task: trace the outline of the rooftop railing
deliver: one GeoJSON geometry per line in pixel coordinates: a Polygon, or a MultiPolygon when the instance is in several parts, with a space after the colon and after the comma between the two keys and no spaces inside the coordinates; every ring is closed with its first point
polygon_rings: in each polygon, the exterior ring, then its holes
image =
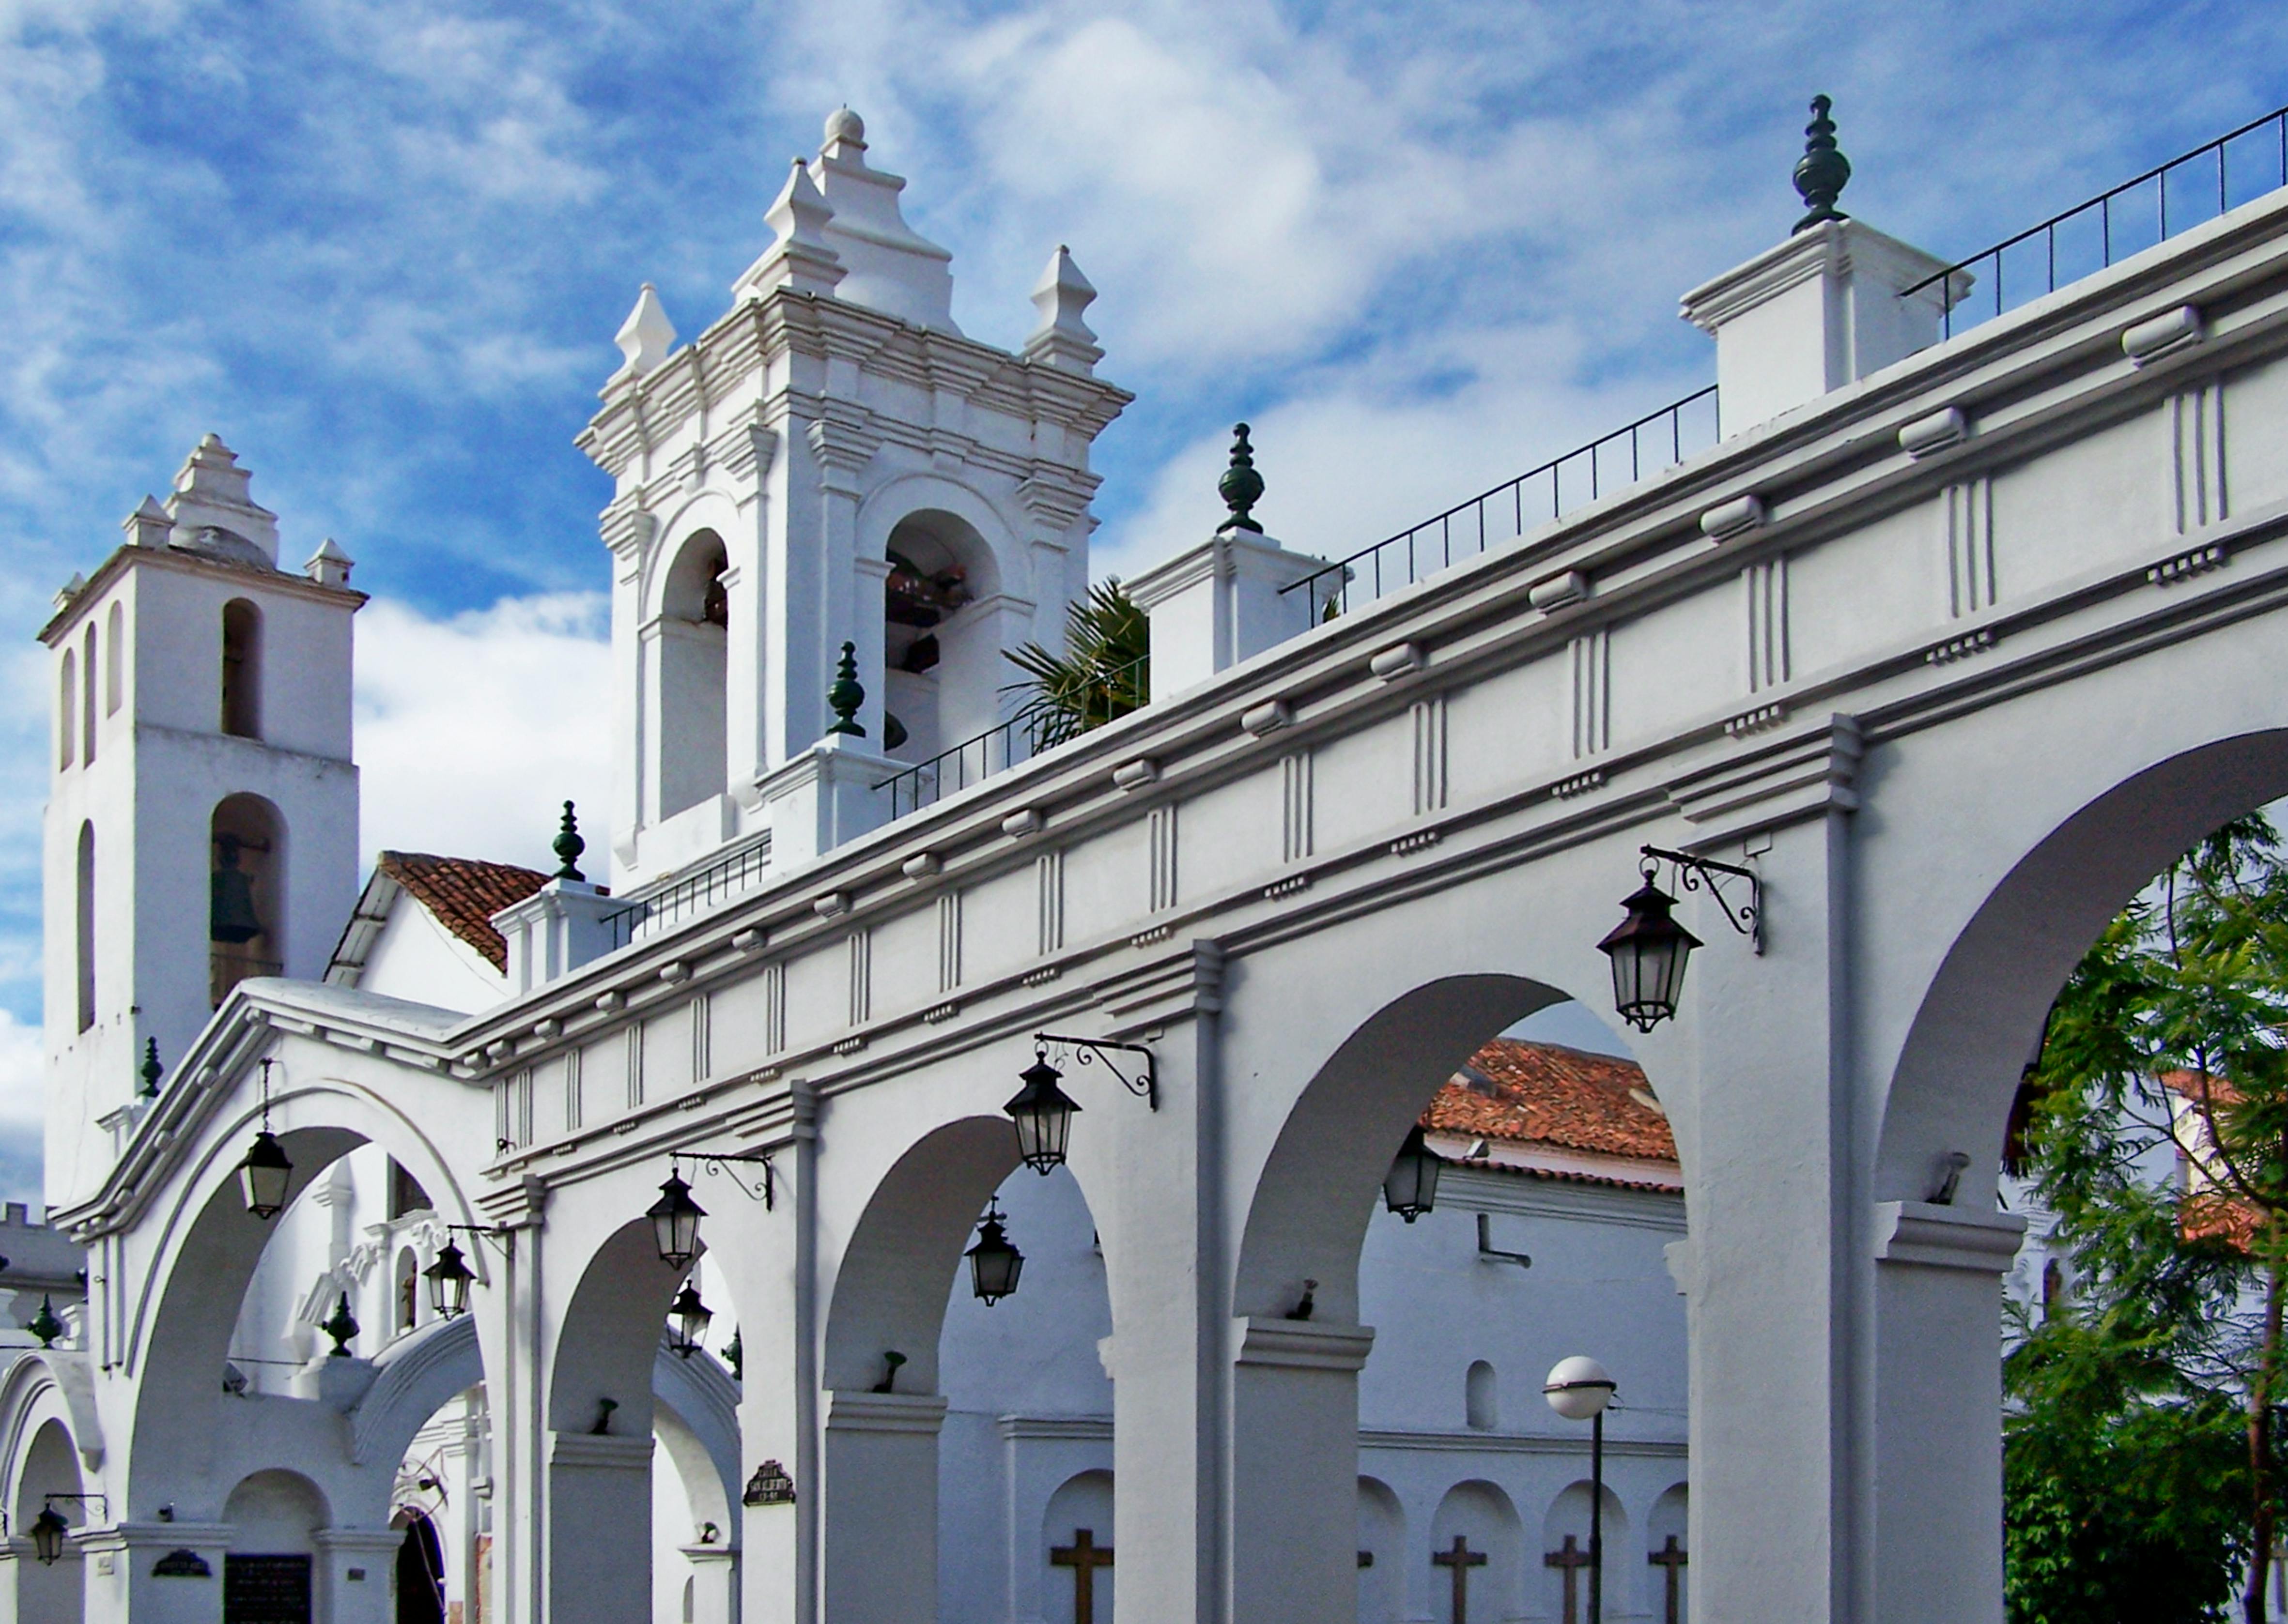
{"type": "Polygon", "coordinates": [[[1148,654],[1100,677],[1090,677],[1068,704],[1052,705],[1037,700],[1028,703],[1008,720],[878,783],[874,788],[889,797],[888,817],[894,820],[1148,703],[1148,654]]]}
{"type": "Polygon", "coordinates": [[[1967,270],[1974,279],[1973,295],[1946,311],[1943,331],[1949,337],[2032,300],[2273,190],[2288,184],[2288,107],[2284,106],[1924,279],[1901,294],[1906,297],[1967,270]]]}
{"type": "Polygon", "coordinates": [[[606,920],[614,950],[684,919],[709,911],[759,884],[770,864],[770,843],[767,836],[731,852],[652,894],[636,900],[606,920]]]}
{"type": "Polygon", "coordinates": [[[1525,535],[1529,527],[1540,525],[1665,469],[1717,443],[1717,386],[1711,384],[1280,590],[1297,604],[1298,629],[1353,611],[1475,553],[1525,535]]]}

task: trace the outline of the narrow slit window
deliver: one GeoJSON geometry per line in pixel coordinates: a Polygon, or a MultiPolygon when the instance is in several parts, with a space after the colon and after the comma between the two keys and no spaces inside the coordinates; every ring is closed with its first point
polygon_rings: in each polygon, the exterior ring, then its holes
{"type": "Polygon", "coordinates": [[[123,701],[123,606],[115,602],[108,609],[105,632],[105,715],[116,714],[123,701]]]}
{"type": "Polygon", "coordinates": [[[250,602],[237,598],[224,607],[221,682],[221,729],[226,734],[251,739],[260,738],[261,630],[259,611],[250,602]]]}
{"type": "Polygon", "coordinates": [[[65,649],[60,661],[58,710],[59,725],[59,769],[69,769],[74,765],[76,753],[77,658],[72,650],[65,649]]]}

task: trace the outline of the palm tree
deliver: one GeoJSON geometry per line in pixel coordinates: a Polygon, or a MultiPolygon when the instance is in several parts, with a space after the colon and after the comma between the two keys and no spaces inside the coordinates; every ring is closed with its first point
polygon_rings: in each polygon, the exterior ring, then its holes
{"type": "Polygon", "coordinates": [[[1141,707],[1148,700],[1148,619],[1114,577],[1091,586],[1085,598],[1068,605],[1065,652],[1059,655],[1033,642],[1004,654],[1027,676],[1004,691],[1025,695],[1014,718],[1027,725],[1035,749],[1047,749],[1141,707]]]}

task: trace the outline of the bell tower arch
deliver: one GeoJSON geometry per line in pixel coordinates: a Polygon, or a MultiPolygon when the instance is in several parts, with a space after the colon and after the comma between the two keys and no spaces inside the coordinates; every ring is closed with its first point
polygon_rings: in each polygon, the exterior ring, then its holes
{"type": "Polygon", "coordinates": [[[52,1205],[87,1193],[105,1175],[135,1113],[146,1042],[171,1071],[234,986],[262,974],[320,979],[336,929],[355,902],[359,793],[352,754],[352,617],[365,598],[347,586],[350,560],[329,540],[299,574],[279,569],[277,518],[251,500],[249,473],[218,437],[208,435],[187,458],[164,505],[150,497],[125,521],[126,541],[87,579],[74,578],[40,635],[54,660],[55,731],[44,831],[46,1195],[52,1205]]]}

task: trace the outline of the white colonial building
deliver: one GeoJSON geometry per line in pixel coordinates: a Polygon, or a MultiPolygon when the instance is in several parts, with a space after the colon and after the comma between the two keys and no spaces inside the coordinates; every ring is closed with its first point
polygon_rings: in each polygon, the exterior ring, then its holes
{"type": "Polygon", "coordinates": [[[2236,199],[2215,147],[2217,204],[1973,323],[1963,305],[1986,260],[1950,265],[1841,216],[1845,169],[1819,103],[1798,177],[1812,209],[1773,250],[1688,295],[1720,384],[1390,541],[1332,565],[1252,529],[1256,487],[1238,461],[1223,486],[1232,519],[1133,585],[1152,617],[1149,702],[1053,749],[1006,720],[1003,654],[1060,625],[1084,587],[1091,444],[1128,397],[1095,377],[1091,289],[1061,250],[1034,295],[1040,321],[1020,354],[964,337],[942,251],[913,235],[846,109],[768,217],[776,234],[728,310],[679,348],[647,289],[583,446],[612,477],[615,704],[609,848],[589,858],[568,826],[554,874],[401,854],[357,890],[348,629],[361,601],[331,543],[280,569],[275,524],[218,440],[128,521],[128,540],[62,597],[44,637],[57,694],[47,828],[50,1211],[84,1253],[87,1295],[0,1377],[8,1595],[23,1619],[463,1623],[1560,1620],[1585,1603],[1582,1432],[1538,1406],[1541,1374],[1561,1354],[1602,1356],[1620,1387],[1607,1428],[1607,1616],[1900,1621],[2000,1619],[1998,1281],[2024,1221],[1996,1200],[2010,1101],[2046,1008],[2098,928],[2165,861],[2222,820],[2288,792],[2288,174],[2236,199]],[[1670,892],[1705,947],[1631,1006],[1642,1069],[1497,1041],[1569,999],[1607,1008],[1624,906],[1625,963],[1664,935],[1670,892]],[[1384,1209],[1385,1181],[1425,1126],[1448,1160],[1435,1203],[1412,1224],[1384,1209]],[[997,1232],[1028,1258],[1021,1290],[988,1307],[966,1273],[997,1232]]]}

